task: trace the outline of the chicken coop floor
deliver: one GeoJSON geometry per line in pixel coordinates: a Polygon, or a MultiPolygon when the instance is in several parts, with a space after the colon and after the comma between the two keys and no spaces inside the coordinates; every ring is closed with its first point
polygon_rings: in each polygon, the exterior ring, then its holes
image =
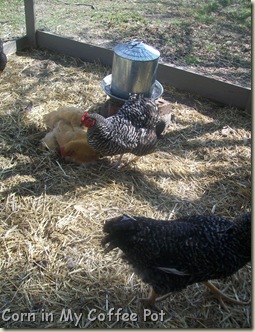
{"type": "MultiPolygon", "coordinates": [[[[110,69],[44,51],[31,50],[9,56],[7,67],[0,78],[1,170],[1,260],[0,287],[2,327],[7,328],[51,327],[60,328],[76,327],[99,328],[113,327],[118,328],[251,328],[251,306],[228,305],[229,311],[224,311],[202,284],[195,284],[180,293],[175,293],[158,305],[164,313],[163,319],[155,314],[144,317],[144,309],[139,299],[147,294],[148,289],[122,260],[118,251],[104,255],[100,242],[102,238],[102,226],[105,220],[123,213],[165,219],[194,214],[216,214],[231,218],[251,208],[251,115],[245,111],[215,104],[198,97],[179,92],[166,85],[163,97],[170,102],[175,119],[161,140],[157,151],[119,169],[111,168],[109,159],[101,160],[95,164],[83,166],[65,162],[55,151],[49,151],[40,144],[47,131],[42,120],[43,115],[56,109],[62,105],[91,109],[104,102],[107,98],[100,86],[101,79],[110,73],[110,69]],[[137,320],[126,320],[107,316],[111,308],[120,309],[128,314],[137,313],[137,320]],[[33,104],[32,109],[26,108],[31,100],[33,104]]],[[[251,265],[246,266],[229,279],[212,282],[230,296],[244,301],[251,299],[251,265]]]]}

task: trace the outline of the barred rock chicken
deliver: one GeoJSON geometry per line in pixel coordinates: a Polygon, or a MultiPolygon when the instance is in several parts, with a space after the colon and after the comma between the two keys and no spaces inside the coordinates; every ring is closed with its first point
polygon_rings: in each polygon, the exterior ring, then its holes
{"type": "Polygon", "coordinates": [[[148,98],[144,98],[142,94],[133,94],[135,95],[130,95],[129,99],[125,102],[118,112],[118,116],[130,121],[132,125],[136,127],[136,128],[140,128],[155,129],[157,125],[160,120],[158,108],[154,100],[148,98]]]}
{"type": "Polygon", "coordinates": [[[154,151],[156,147],[158,137],[161,133],[156,130],[157,124],[162,122],[159,116],[158,109],[155,102],[140,95],[133,95],[124,104],[116,114],[106,118],[96,113],[91,114],[85,113],[82,118],[81,124],[88,128],[88,143],[97,152],[104,156],[111,156],[120,154],[119,165],[122,155],[125,153],[131,153],[141,157],[154,151]]]}
{"type": "Polygon", "coordinates": [[[7,63],[7,57],[5,53],[4,52],[3,47],[3,43],[1,39],[0,40],[0,75],[1,75],[5,68],[7,63]]]}
{"type": "Polygon", "coordinates": [[[169,292],[180,291],[193,283],[202,282],[215,293],[221,304],[225,308],[223,300],[237,304],[248,304],[228,297],[207,280],[224,278],[233,274],[251,260],[251,213],[237,217],[234,221],[217,216],[186,216],[172,221],[156,220],[144,217],[132,217],[125,215],[106,221],[103,230],[107,234],[102,241],[103,247],[109,242],[109,246],[105,249],[105,254],[118,246],[123,252],[123,257],[134,269],[144,282],[151,286],[150,296],[144,300],[147,305],[154,306],[155,301],[159,301],[167,297],[169,292]]]}

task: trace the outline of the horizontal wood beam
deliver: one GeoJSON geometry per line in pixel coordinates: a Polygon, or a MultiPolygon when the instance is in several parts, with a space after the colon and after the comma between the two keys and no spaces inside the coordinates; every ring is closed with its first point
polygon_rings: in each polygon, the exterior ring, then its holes
{"type": "Polygon", "coordinates": [[[65,37],[60,36],[49,32],[38,30],[36,34],[37,42],[38,47],[44,48],[49,50],[54,51],[61,53],[90,62],[99,62],[104,65],[108,66],[112,66],[113,55],[113,51],[105,48],[88,44],[81,42],[65,37]]]}
{"type": "MultiPolygon", "coordinates": [[[[157,78],[161,83],[169,85],[181,90],[197,94],[213,101],[243,109],[251,110],[251,89],[246,88],[221,81],[208,77],[164,64],[159,64],[157,74],[157,78]]],[[[38,47],[65,54],[73,57],[80,58],[85,61],[92,62],[99,62],[104,65],[112,66],[113,55],[113,51],[111,50],[77,41],[48,32],[38,30],[36,34],[37,43],[38,47]]]]}
{"type": "Polygon", "coordinates": [[[30,45],[27,36],[25,36],[20,38],[19,38],[15,40],[4,43],[3,48],[4,52],[7,56],[17,52],[29,46],[30,45]]]}
{"type": "Polygon", "coordinates": [[[218,80],[198,74],[177,68],[169,65],[163,64],[159,64],[157,76],[159,81],[168,85],[173,86],[178,89],[198,94],[204,97],[217,102],[240,108],[245,109],[251,109],[251,89],[246,88],[218,80]]]}

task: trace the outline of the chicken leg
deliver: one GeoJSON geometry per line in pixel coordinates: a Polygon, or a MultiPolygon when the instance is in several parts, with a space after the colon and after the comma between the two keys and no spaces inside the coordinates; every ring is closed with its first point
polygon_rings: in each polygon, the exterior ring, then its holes
{"type": "Polygon", "coordinates": [[[227,302],[241,305],[245,305],[250,303],[250,301],[246,302],[239,301],[229,297],[222,292],[215,286],[210,282],[208,280],[207,282],[203,282],[204,285],[212,291],[217,299],[218,299],[220,304],[224,309],[228,311],[228,310],[224,302],[224,301],[227,302]]]}
{"type": "MultiPolygon", "coordinates": [[[[123,154],[122,154],[118,157],[117,161],[116,161],[112,164],[112,168],[119,168],[121,164],[121,159],[122,161],[123,154]]],[[[122,167],[125,167],[136,161],[140,158],[142,157],[140,156],[135,156],[132,160],[128,161],[125,163],[124,163],[122,167]]]]}
{"type": "Polygon", "coordinates": [[[124,154],[120,154],[117,160],[118,161],[116,161],[112,164],[112,168],[116,168],[116,169],[120,167],[118,166],[120,166],[123,155],[124,154]]]}
{"type": "Polygon", "coordinates": [[[144,305],[144,306],[154,310],[156,311],[160,311],[159,310],[155,304],[156,300],[156,299],[158,296],[156,292],[154,291],[153,287],[151,287],[147,298],[142,298],[140,299],[144,305]]]}
{"type": "MultiPolygon", "coordinates": [[[[216,298],[218,299],[221,306],[227,311],[228,311],[228,309],[225,304],[224,301],[230,303],[242,305],[246,305],[250,303],[250,301],[247,302],[239,301],[229,297],[222,292],[215,286],[210,282],[208,281],[202,283],[214,293],[216,298]]],[[[166,294],[159,297],[152,287],[151,288],[148,297],[146,298],[141,299],[144,304],[150,307],[157,309],[155,302],[159,302],[165,299],[170,296],[172,292],[170,292],[166,294]]]]}

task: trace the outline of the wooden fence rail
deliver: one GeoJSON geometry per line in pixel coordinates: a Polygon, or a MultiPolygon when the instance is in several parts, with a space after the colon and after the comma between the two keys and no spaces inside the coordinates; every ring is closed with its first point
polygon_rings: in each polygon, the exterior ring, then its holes
{"type": "MultiPolygon", "coordinates": [[[[99,62],[104,65],[111,66],[113,57],[113,51],[108,49],[80,42],[45,31],[36,29],[34,6],[34,0],[24,0],[25,6],[26,28],[26,36],[13,42],[6,43],[4,46],[5,53],[9,54],[30,46],[42,48],[75,57],[90,62],[99,62]]],[[[224,82],[192,72],[177,68],[173,66],[164,64],[159,64],[157,74],[157,78],[161,83],[169,85],[181,90],[197,94],[201,96],[220,103],[225,104],[243,109],[251,110],[251,102],[252,96],[251,89],[224,82]]]]}

